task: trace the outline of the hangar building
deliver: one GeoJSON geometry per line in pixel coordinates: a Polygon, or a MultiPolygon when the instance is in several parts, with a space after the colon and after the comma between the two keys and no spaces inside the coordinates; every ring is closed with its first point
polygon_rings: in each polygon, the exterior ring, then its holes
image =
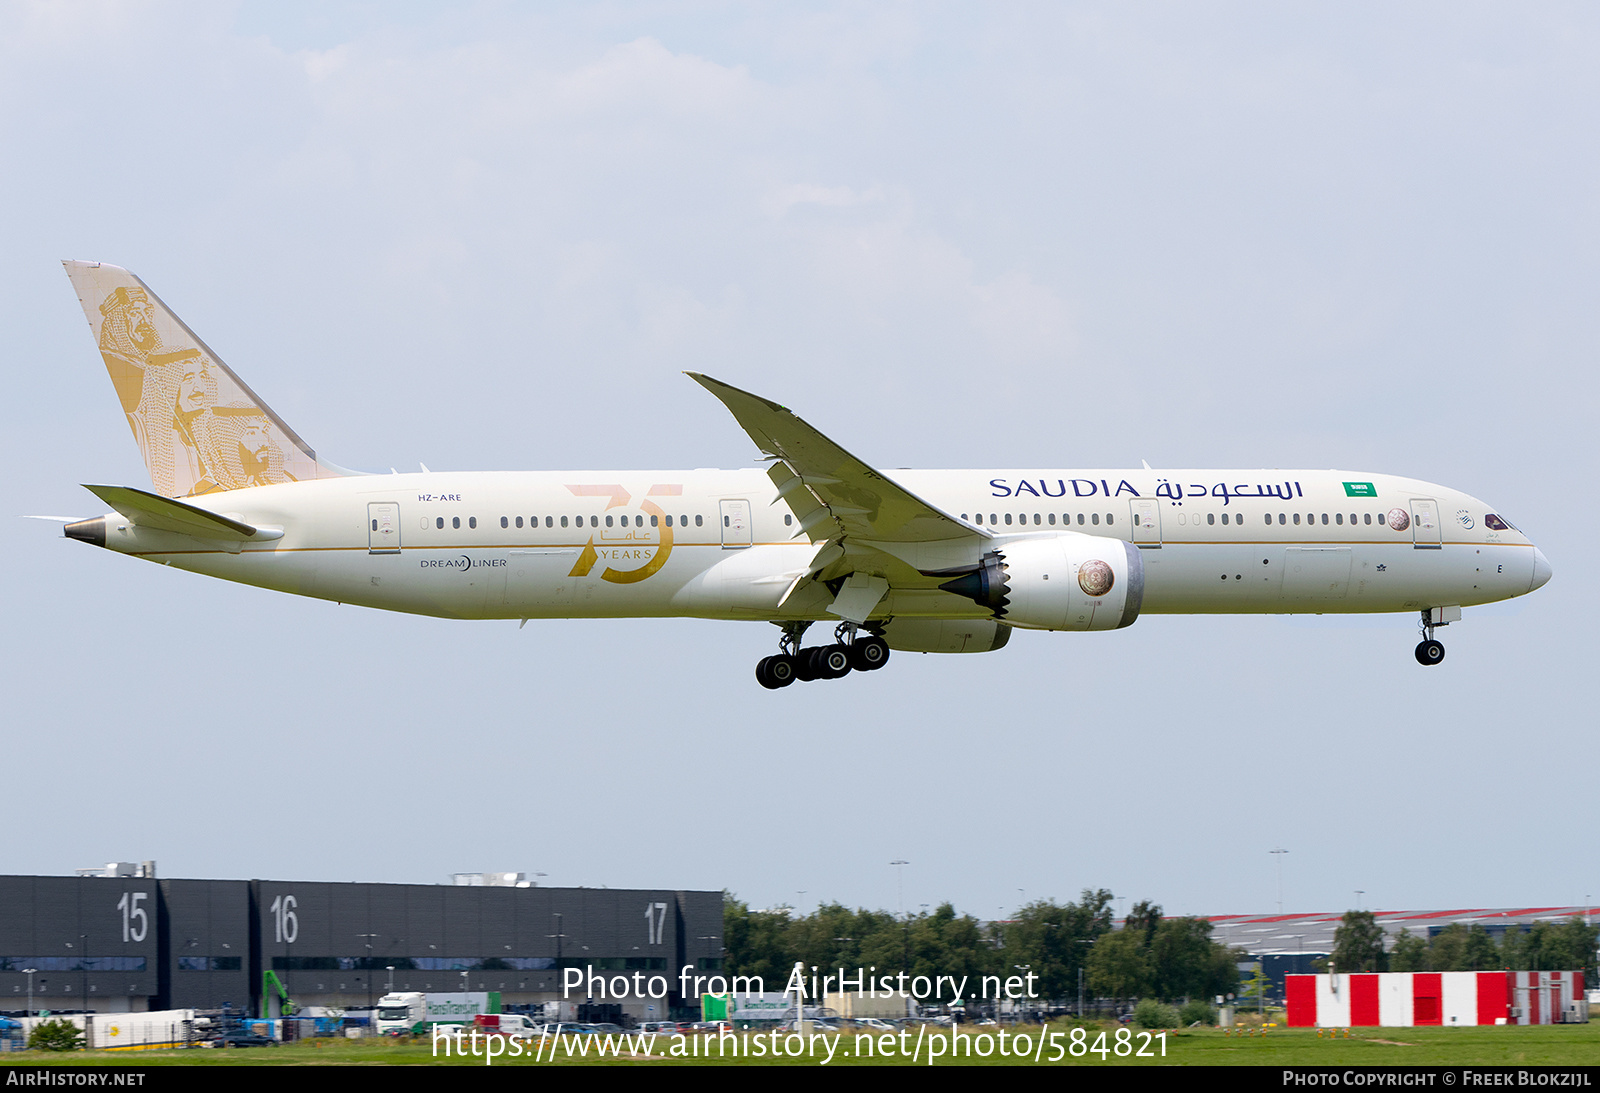
{"type": "Polygon", "coordinates": [[[227,1005],[261,1016],[263,973],[273,971],[296,1004],[365,1008],[389,991],[500,991],[504,1007],[558,1000],[614,1004],[640,1020],[664,1016],[683,1001],[682,973],[712,975],[722,970],[722,896],[720,892],[487,886],[162,879],[145,876],[0,876],[0,1008],[21,1012],[31,996],[33,1010],[115,1012],[182,1008],[217,1009],[227,1005]],[[587,987],[563,993],[563,975],[568,968],[583,969],[587,987]],[[625,996],[595,995],[592,984],[602,977],[611,988],[627,980],[625,996]]]}

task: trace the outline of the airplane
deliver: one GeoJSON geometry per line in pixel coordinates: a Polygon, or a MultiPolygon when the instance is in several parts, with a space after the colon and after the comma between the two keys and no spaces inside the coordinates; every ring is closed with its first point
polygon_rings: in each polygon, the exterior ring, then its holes
{"type": "Polygon", "coordinates": [[[155,488],[87,485],[112,512],[64,524],[67,538],[226,580],[366,607],[461,619],[680,617],[768,621],[779,626],[778,651],[757,662],[756,680],[768,689],[884,668],[892,652],[971,653],[1003,649],[1014,630],[1101,631],[1131,626],[1142,614],[1419,613],[1417,662],[1436,666],[1445,655],[1435,629],[1461,620],[1461,608],[1522,596],[1546,584],[1553,571],[1543,553],[1503,516],[1480,500],[1446,486],[1376,473],[1299,470],[883,470],[871,467],[779,404],[698,373],[687,374],[720,400],[762,453],[765,470],[360,473],[323,460],[136,276],[116,266],[67,260],[66,267],[155,488]],[[815,624],[832,625],[832,642],[803,647],[803,636],[815,624]]]}

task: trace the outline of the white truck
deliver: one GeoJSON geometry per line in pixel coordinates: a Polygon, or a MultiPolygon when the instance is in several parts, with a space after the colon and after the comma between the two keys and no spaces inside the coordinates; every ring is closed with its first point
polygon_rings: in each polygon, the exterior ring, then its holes
{"type": "Polygon", "coordinates": [[[393,1035],[426,1031],[431,1026],[441,1024],[471,1024],[478,1014],[498,1014],[500,1009],[500,992],[485,992],[425,993],[421,992],[395,992],[384,995],[378,1003],[374,1018],[375,1031],[380,1035],[393,1035]]]}

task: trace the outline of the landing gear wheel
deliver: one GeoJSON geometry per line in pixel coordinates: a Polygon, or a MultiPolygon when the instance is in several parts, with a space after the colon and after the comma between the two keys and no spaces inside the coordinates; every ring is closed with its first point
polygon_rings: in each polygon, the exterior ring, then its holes
{"type": "Polygon", "coordinates": [[[759,683],[767,689],[779,689],[792,683],[796,677],[793,657],[780,654],[761,659],[756,666],[756,677],[759,683]]]}
{"type": "Polygon", "coordinates": [[[851,660],[848,647],[840,644],[815,648],[812,654],[814,669],[818,679],[837,679],[851,672],[851,660]]]}
{"type": "Polygon", "coordinates": [[[1443,644],[1435,639],[1427,639],[1418,644],[1415,651],[1415,656],[1418,663],[1427,666],[1436,665],[1444,659],[1445,651],[1443,644]]]}
{"type": "Polygon", "coordinates": [[[857,640],[849,648],[849,657],[852,668],[858,671],[872,671],[883,667],[889,659],[890,650],[886,642],[881,638],[874,636],[857,640]]]}
{"type": "Polygon", "coordinates": [[[770,658],[768,673],[771,678],[776,681],[776,686],[781,688],[790,685],[796,678],[796,666],[794,657],[786,654],[779,654],[770,658]]]}

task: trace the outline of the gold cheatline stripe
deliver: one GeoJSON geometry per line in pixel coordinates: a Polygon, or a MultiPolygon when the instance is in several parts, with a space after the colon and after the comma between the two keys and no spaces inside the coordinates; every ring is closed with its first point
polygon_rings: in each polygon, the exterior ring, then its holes
{"type": "MultiPolygon", "coordinates": [[[[1292,546],[1299,545],[1322,546],[1387,545],[1403,546],[1409,543],[1390,540],[1351,540],[1343,541],[1321,540],[1300,541],[1288,540],[1182,540],[1165,538],[1151,541],[1161,545],[1276,546],[1292,546]]],[[[213,554],[275,554],[286,553],[355,551],[371,553],[371,547],[346,546],[342,547],[308,547],[232,551],[218,550],[123,551],[116,552],[137,557],[213,554]]],[[[539,548],[581,550],[584,544],[532,544],[501,545],[463,544],[443,546],[403,546],[400,550],[380,552],[386,554],[428,550],[482,550],[539,548]]],[[[1446,541],[1438,544],[1422,544],[1427,547],[1497,546],[1531,548],[1531,543],[1454,542],[1446,541]]],[[[677,541],[673,547],[723,546],[719,541],[693,543],[677,541]]],[[[1112,536],[1088,536],[1139,546],[1143,543],[1112,536]]],[[[767,542],[753,542],[747,546],[792,545],[792,540],[767,542]]],[[[660,544],[639,544],[640,547],[652,547],[660,544]]],[[[727,549],[746,549],[741,546],[727,549]]]]}

